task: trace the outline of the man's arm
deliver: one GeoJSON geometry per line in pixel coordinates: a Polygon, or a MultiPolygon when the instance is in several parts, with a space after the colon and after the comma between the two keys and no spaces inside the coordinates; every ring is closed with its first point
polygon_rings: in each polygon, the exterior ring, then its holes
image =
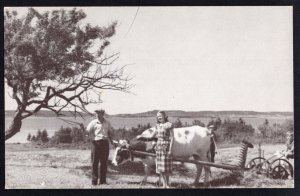
{"type": "Polygon", "coordinates": [[[94,140],[95,135],[94,130],[94,124],[92,120],[88,125],[86,129],[87,133],[88,131],[88,136],[89,140],[94,140]]]}

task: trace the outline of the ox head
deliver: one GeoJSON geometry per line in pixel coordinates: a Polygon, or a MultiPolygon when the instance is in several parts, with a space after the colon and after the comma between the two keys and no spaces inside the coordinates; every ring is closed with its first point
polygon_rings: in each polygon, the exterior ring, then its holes
{"type": "Polygon", "coordinates": [[[116,146],[115,152],[112,160],[112,164],[116,166],[117,166],[123,163],[130,158],[129,143],[129,141],[127,140],[121,140],[117,141],[114,141],[114,143],[116,146]]]}

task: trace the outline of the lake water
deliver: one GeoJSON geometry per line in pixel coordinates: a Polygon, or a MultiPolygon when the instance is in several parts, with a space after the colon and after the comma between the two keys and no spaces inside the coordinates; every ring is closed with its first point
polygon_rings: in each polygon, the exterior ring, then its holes
{"type": "MultiPolygon", "coordinates": [[[[52,137],[54,134],[61,126],[66,127],[70,127],[73,126],[64,121],[58,118],[54,117],[48,118],[50,117],[31,117],[24,119],[21,131],[5,142],[8,143],[26,143],[28,134],[36,135],[38,129],[42,130],[45,129],[47,130],[49,137],[52,137]]],[[[156,118],[154,117],[127,118],[124,117],[108,117],[107,119],[109,120],[114,128],[124,128],[122,127],[128,128],[135,127],[139,124],[144,125],[148,123],[152,126],[156,124],[156,118]]],[[[243,118],[247,124],[251,124],[255,128],[264,122],[265,118],[243,118]]],[[[207,123],[212,119],[209,117],[205,118],[180,118],[181,122],[191,124],[194,119],[200,120],[202,122],[207,125],[207,123]]],[[[61,119],[69,120],[82,123],[86,126],[94,118],[92,117],[87,119],[66,117],[61,119]]],[[[275,123],[281,123],[287,119],[285,118],[268,118],[270,124],[275,123]]],[[[5,129],[8,127],[12,120],[12,118],[5,117],[5,129]]],[[[177,118],[173,117],[169,117],[169,122],[174,122],[177,118]]],[[[233,120],[237,120],[239,118],[230,118],[233,120]]]]}

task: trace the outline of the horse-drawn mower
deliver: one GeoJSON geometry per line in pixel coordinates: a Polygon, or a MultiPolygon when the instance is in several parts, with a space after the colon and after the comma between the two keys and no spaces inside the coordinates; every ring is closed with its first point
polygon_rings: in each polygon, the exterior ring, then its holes
{"type": "Polygon", "coordinates": [[[289,177],[293,178],[294,176],[294,171],[293,166],[286,157],[284,153],[284,152],[277,151],[276,153],[275,153],[270,157],[266,159],[263,154],[261,148],[260,144],[259,147],[259,156],[252,159],[248,162],[245,168],[246,171],[253,171],[257,173],[258,174],[263,174],[271,178],[276,179],[288,179],[289,177]]]}
{"type": "MultiPolygon", "coordinates": [[[[230,170],[234,172],[238,172],[242,173],[245,169],[245,165],[246,161],[248,148],[253,148],[253,145],[250,143],[246,141],[243,141],[242,144],[240,152],[238,157],[239,159],[238,164],[236,165],[230,164],[226,164],[222,163],[222,164],[210,162],[193,160],[187,159],[177,158],[173,158],[173,161],[181,162],[185,162],[195,164],[199,164],[205,166],[220,168],[227,170],[230,170]]],[[[130,150],[133,156],[134,155],[143,155],[155,157],[156,156],[154,153],[150,153],[138,151],[130,150]]]]}
{"type": "MultiPolygon", "coordinates": [[[[252,172],[256,172],[258,174],[264,174],[274,179],[287,179],[294,176],[294,170],[292,165],[285,156],[283,152],[276,152],[274,155],[267,159],[261,156],[261,148],[259,144],[259,156],[250,160],[246,165],[246,161],[248,148],[253,148],[252,144],[243,140],[241,149],[238,158],[238,165],[227,164],[221,163],[223,164],[202,161],[190,160],[188,159],[174,158],[173,161],[184,162],[203,165],[203,166],[207,166],[211,167],[220,168],[234,172],[237,172],[241,174],[246,171],[252,172]]],[[[155,157],[156,155],[153,153],[148,153],[139,151],[135,151],[131,150],[132,155],[143,155],[155,157]]]]}

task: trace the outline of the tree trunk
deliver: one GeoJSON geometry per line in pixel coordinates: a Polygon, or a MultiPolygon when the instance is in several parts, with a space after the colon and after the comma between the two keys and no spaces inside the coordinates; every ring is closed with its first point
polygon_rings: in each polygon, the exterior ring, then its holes
{"type": "Polygon", "coordinates": [[[14,116],[13,120],[10,125],[9,127],[5,132],[5,140],[7,140],[13,136],[20,131],[22,124],[22,115],[21,117],[22,112],[19,110],[17,110],[16,114],[14,116]]]}

